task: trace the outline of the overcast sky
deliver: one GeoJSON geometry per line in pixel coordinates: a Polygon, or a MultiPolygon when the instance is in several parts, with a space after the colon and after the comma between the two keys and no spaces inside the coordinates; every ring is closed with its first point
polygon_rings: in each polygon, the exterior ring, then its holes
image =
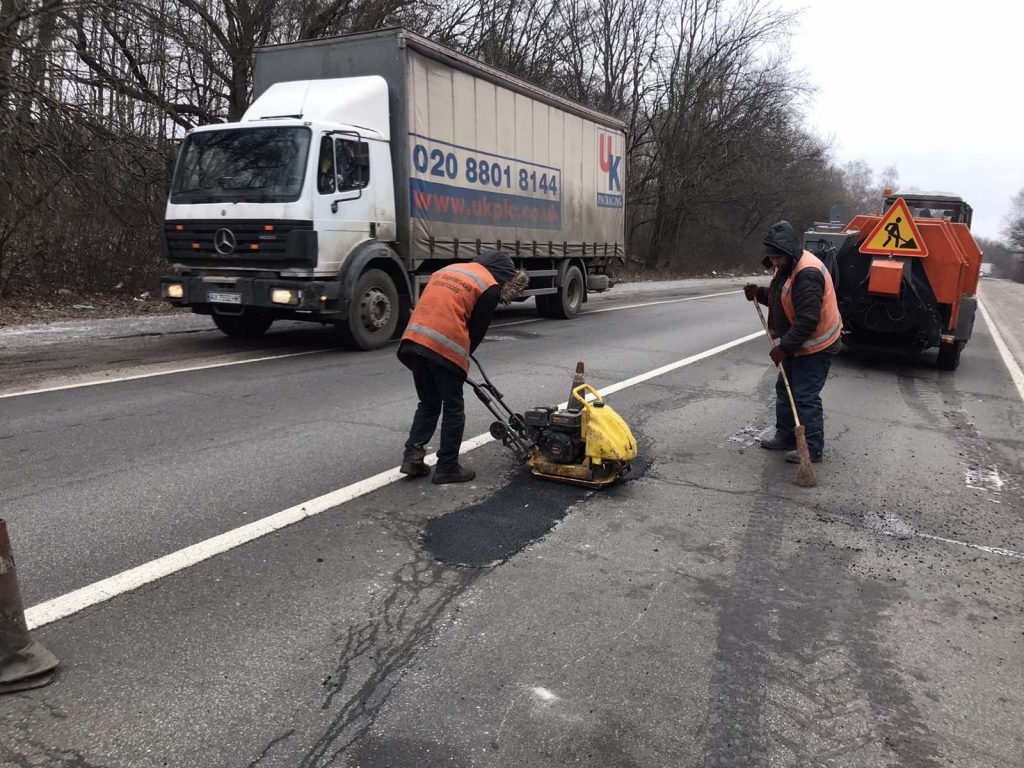
{"type": "Polygon", "coordinates": [[[988,237],[998,237],[1003,231],[1012,195],[1024,186],[1024,4],[1016,0],[976,0],[972,2],[877,0],[774,0],[779,7],[800,12],[790,46],[795,68],[803,70],[817,90],[810,114],[811,126],[818,134],[833,139],[835,158],[840,162],[862,158],[877,171],[896,164],[901,187],[957,193],[974,207],[973,232],[988,237]]]}

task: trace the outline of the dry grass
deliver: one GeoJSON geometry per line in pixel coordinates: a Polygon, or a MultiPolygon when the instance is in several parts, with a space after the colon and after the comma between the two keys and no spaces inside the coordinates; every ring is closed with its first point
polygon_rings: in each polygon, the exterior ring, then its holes
{"type": "Polygon", "coordinates": [[[89,295],[59,294],[43,299],[32,297],[17,297],[0,300],[0,328],[13,326],[64,320],[76,320],[187,312],[191,310],[171,307],[167,302],[151,297],[144,298],[120,295],[89,295]]]}

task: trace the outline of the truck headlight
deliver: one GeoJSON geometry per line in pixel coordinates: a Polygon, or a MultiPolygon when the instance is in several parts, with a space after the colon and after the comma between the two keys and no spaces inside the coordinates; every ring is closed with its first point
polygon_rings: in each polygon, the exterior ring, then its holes
{"type": "Polygon", "coordinates": [[[271,295],[271,301],[276,304],[297,305],[299,302],[298,292],[294,290],[277,288],[272,290],[271,295]]]}
{"type": "Polygon", "coordinates": [[[180,283],[170,283],[165,286],[165,297],[172,299],[184,299],[184,286],[180,283]]]}

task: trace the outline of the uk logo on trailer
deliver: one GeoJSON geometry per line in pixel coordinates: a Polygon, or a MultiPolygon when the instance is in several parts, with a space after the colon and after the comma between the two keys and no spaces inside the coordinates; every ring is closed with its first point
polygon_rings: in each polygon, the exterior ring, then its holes
{"type": "Polygon", "coordinates": [[[624,200],[622,192],[623,168],[623,148],[624,140],[621,135],[609,133],[598,130],[598,163],[600,171],[598,178],[597,204],[599,207],[622,208],[624,200]]]}
{"type": "Polygon", "coordinates": [[[601,171],[607,175],[607,187],[609,191],[621,191],[620,167],[622,158],[621,149],[619,154],[615,154],[616,147],[615,142],[616,137],[602,132],[599,136],[599,158],[601,171]]]}

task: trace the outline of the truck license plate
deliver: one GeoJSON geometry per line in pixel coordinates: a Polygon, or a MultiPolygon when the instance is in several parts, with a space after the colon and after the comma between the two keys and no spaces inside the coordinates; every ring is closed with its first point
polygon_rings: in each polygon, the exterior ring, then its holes
{"type": "Polygon", "coordinates": [[[212,303],[237,304],[241,304],[241,293],[208,292],[208,301],[212,303]]]}

